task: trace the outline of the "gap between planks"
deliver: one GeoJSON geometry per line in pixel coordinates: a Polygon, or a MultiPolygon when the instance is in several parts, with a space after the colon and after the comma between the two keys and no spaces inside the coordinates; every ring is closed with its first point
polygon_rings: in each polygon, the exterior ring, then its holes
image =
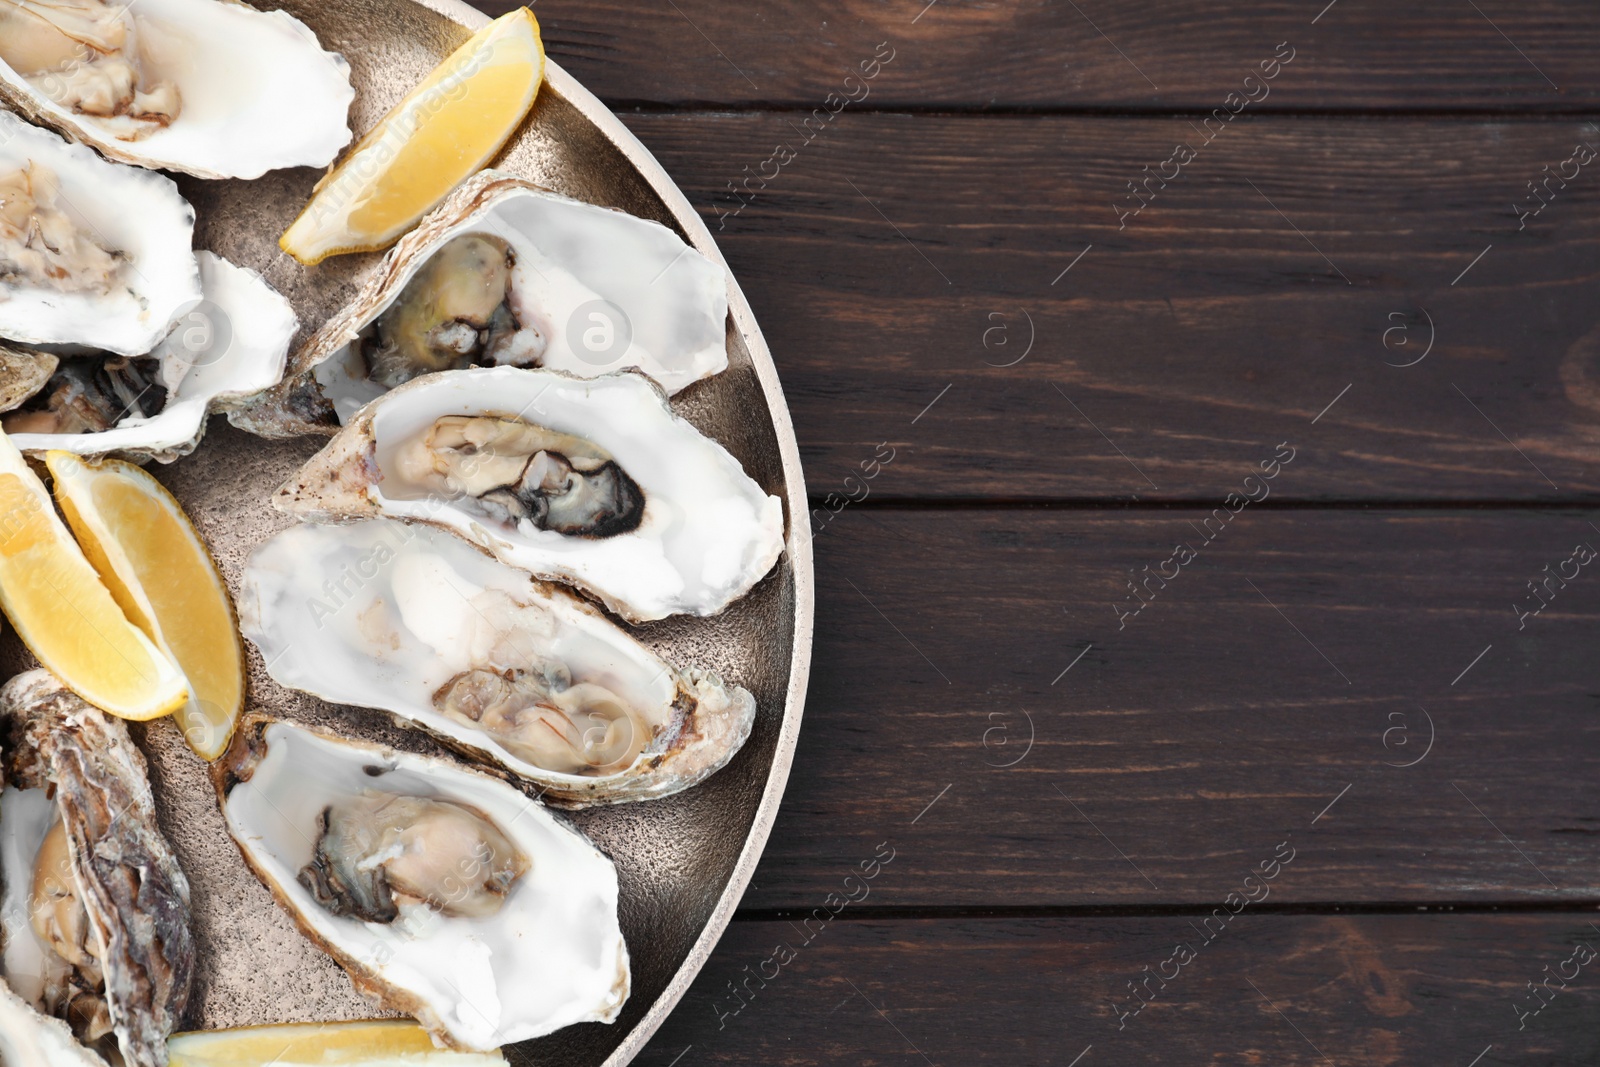
{"type": "MultiPolygon", "coordinates": [[[[1534,107],[1510,106],[1503,109],[1478,107],[1417,107],[1375,108],[1353,106],[1254,108],[1249,115],[1277,118],[1345,118],[1411,120],[1443,120],[1475,123],[1508,121],[1550,122],[1600,119],[1600,102],[1556,103],[1534,107]]],[[[850,115],[991,119],[1068,118],[1154,120],[1197,120],[1212,116],[1213,106],[1189,108],[1077,105],[1071,106],[987,105],[975,104],[967,106],[933,105],[923,107],[905,104],[888,106],[852,105],[850,115]]],[[[711,100],[688,100],[674,102],[621,98],[602,98],[602,102],[613,112],[657,116],[734,118],[759,115],[807,115],[817,108],[815,101],[719,103],[711,100]]]]}
{"type": "MultiPolygon", "coordinates": [[[[1222,505],[1211,497],[1171,498],[1158,500],[1102,498],[1020,498],[951,496],[947,497],[900,497],[869,499],[851,503],[846,510],[907,511],[964,510],[1001,511],[1070,511],[1074,510],[1151,512],[1208,510],[1222,505]]],[[[1576,495],[1570,498],[1539,500],[1472,499],[1412,500],[1401,498],[1296,499],[1268,500],[1252,505],[1252,510],[1313,511],[1455,511],[1472,510],[1495,511],[1588,511],[1600,506],[1593,496],[1576,495]]],[[[827,494],[807,497],[813,508],[824,508],[827,494]]]]}
{"type": "MultiPolygon", "coordinates": [[[[1116,905],[1074,905],[854,906],[834,915],[834,919],[850,921],[935,921],[1112,918],[1196,918],[1210,915],[1218,904],[1189,904],[1135,903],[1116,905]]],[[[1435,914],[1481,915],[1501,914],[1590,915],[1600,912],[1600,899],[1572,898],[1534,901],[1395,901],[1352,903],[1305,902],[1252,905],[1251,914],[1286,916],[1381,915],[1412,915],[1435,914]]],[[[788,922],[806,917],[811,912],[804,908],[737,909],[732,922],[788,922]]]]}

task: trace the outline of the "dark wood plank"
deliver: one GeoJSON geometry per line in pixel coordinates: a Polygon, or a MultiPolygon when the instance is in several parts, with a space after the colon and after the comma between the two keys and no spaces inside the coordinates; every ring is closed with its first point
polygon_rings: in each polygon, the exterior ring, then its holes
{"type": "Polygon", "coordinates": [[[1600,162],[1591,163],[1521,233],[1512,202],[1593,133],[1578,121],[1518,122],[1254,118],[1224,132],[1124,229],[1114,208],[1128,181],[1196,135],[1185,120],[936,117],[844,114],[736,217],[726,183],[795,133],[783,115],[627,117],[708,218],[758,314],[782,371],[814,494],[834,492],[882,440],[900,456],[872,490],[876,497],[1219,499],[1270,444],[1291,436],[1307,450],[1305,465],[1278,489],[1284,499],[1574,500],[1600,494],[1600,327],[1596,327],[1600,162]]]}
{"type": "MultiPolygon", "coordinates": [[[[1319,17],[1326,1],[1277,0],[1219,7],[1194,1],[974,4],[953,0],[828,0],[771,0],[756,4],[726,4],[715,0],[564,2],[545,0],[537,6],[552,55],[606,100],[646,104],[822,107],[828,92],[863,93],[843,79],[887,40],[896,58],[869,86],[863,105],[888,108],[1150,108],[1210,111],[1286,41],[1296,50],[1296,62],[1274,81],[1262,106],[1312,108],[1463,107],[1494,108],[1579,108],[1600,99],[1600,81],[1587,46],[1600,34],[1600,12],[1590,5],[1541,0],[1473,5],[1437,0],[1388,5],[1337,0],[1319,17]]],[[[480,0],[478,6],[495,15],[518,5],[508,0],[480,0]]]]}
{"type": "MultiPolygon", "coordinates": [[[[1535,603],[1526,584],[1586,543],[1600,550],[1600,512],[1535,511],[1413,512],[1246,507],[1206,543],[1201,511],[845,509],[816,540],[819,607],[807,716],[784,805],[744,907],[808,908],[885,839],[900,851],[893,873],[874,886],[872,903],[901,907],[1210,904],[1278,843],[1290,839],[1301,858],[1273,890],[1274,903],[1600,901],[1600,751],[1593,649],[1600,625],[1600,559],[1582,568],[1539,614],[1520,620],[1512,605],[1535,603]],[[1121,630],[1116,609],[1130,610],[1129,577],[1159,570],[1182,542],[1198,555],[1121,630]]],[[[1299,478],[1303,454],[1281,469],[1272,486],[1299,478]]]]}
{"type": "MultiPolygon", "coordinates": [[[[849,908],[827,923],[747,922],[733,925],[697,982],[638,1062],[647,1067],[665,1067],[691,1046],[681,1064],[887,1065],[1022,1064],[1092,1067],[1181,1063],[1322,1067],[1339,1065],[1589,1065],[1600,1056],[1600,981],[1593,960],[1561,988],[1559,976],[1551,978],[1548,1004],[1521,1029],[1515,1007],[1532,1012],[1528,982],[1539,983],[1574,958],[1576,942],[1600,952],[1592,912],[1529,916],[1289,916],[1253,914],[1248,906],[1225,925],[1214,920],[1209,942],[1195,931],[1206,915],[1153,918],[894,922],[848,919],[849,908]],[[1139,1013],[1129,982],[1144,983],[1149,1004],[1139,1013]],[[1184,967],[1173,962],[1180,943],[1189,948],[1184,967]]],[[[876,881],[894,879],[898,858],[876,881]]]]}

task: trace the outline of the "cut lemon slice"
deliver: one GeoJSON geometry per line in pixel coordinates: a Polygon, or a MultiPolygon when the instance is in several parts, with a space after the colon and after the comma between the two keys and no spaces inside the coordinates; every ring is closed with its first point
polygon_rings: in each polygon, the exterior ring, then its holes
{"type": "Polygon", "coordinates": [[[478,32],[438,67],[363,138],[318,185],[307,207],[280,239],[281,248],[309,267],[332,255],[385,249],[413,226],[459,184],[495,158],[530,111],[544,75],[545,55],[536,18],[524,7],[499,18],[478,32]]]}
{"type": "Polygon", "coordinates": [[[89,703],[125,719],[146,720],[170,713],[185,702],[188,692],[184,677],[164,653],[128,619],[53,508],[47,490],[9,438],[0,433],[0,604],[23,640],[40,662],[89,703]]]}
{"type": "Polygon", "coordinates": [[[472,1053],[436,1049],[424,1028],[410,1021],[385,1020],[365,1022],[266,1026],[222,1031],[197,1032],[175,1035],[169,1041],[170,1067],[349,1067],[505,1067],[506,1061],[500,1052],[472,1053]]]}
{"type": "Polygon", "coordinates": [[[122,461],[87,462],[65,451],[50,451],[45,460],[54,481],[56,499],[84,552],[126,616],[177,664],[187,677],[191,697],[176,711],[176,721],[194,752],[213,760],[225,750],[242,707],[244,695],[243,657],[227,590],[206,547],[176,500],[147,471],[122,461]]]}

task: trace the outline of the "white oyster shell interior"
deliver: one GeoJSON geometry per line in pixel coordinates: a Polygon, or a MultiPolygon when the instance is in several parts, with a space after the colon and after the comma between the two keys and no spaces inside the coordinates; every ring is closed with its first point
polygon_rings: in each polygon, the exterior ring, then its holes
{"type": "Polygon", "coordinates": [[[30,78],[0,62],[0,78],[44,119],[116,158],[143,166],[184,172],[207,178],[255,178],[270,170],[299,166],[327,166],[352,138],[347,115],[355,94],[348,64],[340,55],[325,52],[309,27],[283,11],[263,11],[227,0],[139,0],[134,4],[111,3],[114,15],[132,23],[144,82],[174,84],[181,105],[177,118],[168,125],[130,133],[126,118],[97,118],[65,105],[62,75],[53,72],[30,78]]]}
{"type": "Polygon", "coordinates": [[[255,869],[321,943],[364,980],[421,1006],[416,1017],[431,1029],[444,1031],[461,1047],[482,1051],[539,1036],[578,1022],[613,1022],[626,999],[629,981],[628,956],[617,918],[618,884],[614,865],[579,833],[503,782],[437,760],[338,741],[281,722],[265,728],[266,752],[249,778],[233,786],[222,807],[229,829],[255,869]],[[531,863],[495,915],[485,918],[427,916],[386,925],[333,915],[318,904],[296,878],[312,857],[320,814],[331,804],[373,790],[451,801],[487,816],[531,863]]]}
{"type": "Polygon", "coordinates": [[[65,450],[82,455],[98,455],[114,452],[153,454],[185,451],[201,437],[207,417],[228,399],[245,397],[276,385],[283,376],[288,350],[299,324],[290,303],[266,283],[255,271],[240,267],[211,252],[197,252],[205,300],[181,314],[174,329],[148,355],[161,361],[163,380],[170,392],[162,411],[149,417],[129,416],[107,431],[83,434],[12,434],[12,441],[23,451],[65,450]]]}
{"type": "Polygon", "coordinates": [[[34,127],[10,112],[0,111],[0,173],[11,173],[41,164],[59,180],[58,205],[75,226],[106,248],[124,256],[112,292],[64,292],[53,288],[0,279],[0,336],[28,344],[82,345],[122,355],[137,356],[151,351],[166,334],[177,313],[203,299],[199,271],[192,248],[195,214],[172,180],[160,174],[109,162],[82,145],[71,145],[49,131],[34,127]]]}
{"type": "MultiPolygon", "coordinates": [[[[538,366],[590,378],[632,367],[640,369],[671,394],[726,369],[727,276],[725,270],[661,224],[539,190],[515,186],[499,194],[413,254],[354,328],[363,330],[400,296],[406,284],[441,246],[462,234],[487,233],[507,241],[515,256],[508,302],[522,329],[535,331],[544,348],[538,366]]],[[[383,387],[366,379],[364,367],[348,343],[313,370],[325,394],[344,423],[364,404],[382,394],[383,387]]]]}

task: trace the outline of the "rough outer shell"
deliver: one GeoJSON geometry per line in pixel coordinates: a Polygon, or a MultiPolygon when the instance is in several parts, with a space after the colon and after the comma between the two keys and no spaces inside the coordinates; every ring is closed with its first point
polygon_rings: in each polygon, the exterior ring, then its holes
{"type": "Polygon", "coordinates": [[[184,107],[175,122],[136,141],[122,140],[92,119],[57,104],[10,67],[0,62],[0,97],[34,121],[52,127],[77,142],[93,146],[109,158],[147,168],[177,171],[203,178],[258,178],[267,171],[297,166],[327,166],[352,138],[347,115],[355,94],[344,57],[324,51],[311,29],[283,11],[264,12],[231,0],[140,0],[130,8],[145,33],[154,30],[174,36],[185,62],[166,76],[179,88],[184,107]]]}
{"type": "Polygon", "coordinates": [[[433,527],[376,520],[347,526],[296,526],[258,547],[249,558],[239,602],[242,632],[259,648],[275,681],[335,703],[378,708],[424,729],[473,758],[493,763],[543,787],[545,801],[572,807],[655,799],[692,787],[725,765],[749,737],[756,709],[754,698],[743,688],[727,687],[709,671],[675,671],[591,605],[564,590],[499,563],[477,548],[433,527]],[[604,776],[584,776],[541,769],[506,750],[490,735],[438,712],[433,695],[461,672],[482,667],[505,670],[528,662],[491,663],[468,648],[486,625],[473,599],[487,590],[537,610],[545,630],[526,632],[508,642],[519,656],[548,655],[564,661],[577,682],[596,681],[652,712],[658,732],[627,770],[604,776]],[[408,628],[395,587],[397,572],[426,558],[445,564],[436,606],[414,606],[442,631],[463,637],[444,650],[408,628]],[[399,647],[373,645],[370,629],[375,612],[382,614],[399,647]]]}
{"type": "Polygon", "coordinates": [[[0,1065],[24,1067],[108,1067],[103,1059],[77,1042],[66,1023],[37,1011],[0,982],[0,1065]]]}
{"type": "Polygon", "coordinates": [[[0,110],[0,170],[13,172],[37,161],[52,170],[61,182],[61,208],[111,249],[125,253],[129,261],[124,270],[125,290],[113,294],[63,293],[48,290],[0,287],[0,336],[26,344],[80,345],[129,356],[147,354],[164,338],[178,313],[199,303],[203,296],[198,266],[192,249],[195,213],[171,179],[159,174],[108,161],[87,147],[69,144],[50,131],[34,127],[10,112],[0,110]]]}
{"type": "Polygon", "coordinates": [[[0,344],[0,413],[14,410],[39,392],[47,383],[59,364],[58,358],[51,353],[0,344]]]}
{"type": "Polygon", "coordinates": [[[0,721],[5,727],[5,767],[8,786],[20,789],[51,789],[66,830],[82,899],[105,948],[106,995],[119,1048],[130,1067],[163,1067],[167,1062],[166,1039],[182,1016],[189,992],[194,960],[188,882],[158,825],[144,758],[132,742],[123,723],[86,704],[45,670],[34,670],[15,677],[0,692],[0,721]]]}
{"type": "Polygon", "coordinates": [[[580,1022],[615,1022],[627,997],[632,977],[617,916],[618,885],[614,865],[578,832],[504,782],[453,763],[340,739],[253,715],[241,722],[228,752],[211,769],[228,827],[246,862],[308,937],[348,972],[357,989],[383,1009],[413,1015],[439,1041],[466,1051],[487,1051],[580,1022]],[[532,863],[493,919],[443,919],[417,932],[335,916],[323,909],[297,881],[297,873],[310,860],[317,834],[316,819],[333,798],[369,787],[454,800],[490,817],[532,863]]]}
{"type": "Polygon", "coordinates": [[[13,434],[12,439],[19,449],[36,454],[56,448],[85,456],[116,454],[170,463],[193,452],[204,435],[208,415],[233,408],[238,402],[282,380],[289,345],[298,329],[298,319],[288,301],[255,272],[207,251],[197,253],[205,300],[180,315],[173,331],[148,355],[162,360],[164,377],[180,376],[162,411],[148,418],[129,417],[108,431],[91,434],[13,434]]]}
{"type": "Polygon", "coordinates": [[[466,233],[484,232],[508,240],[519,257],[513,284],[536,309],[532,315],[551,344],[540,366],[588,378],[636,367],[672,394],[726,369],[727,278],[724,270],[659,223],[563,197],[504,172],[484,171],[465,182],[387,255],[350,304],[318,330],[294,355],[285,384],[232,418],[241,428],[268,437],[331,432],[382,389],[369,381],[345,391],[360,398],[332,405],[312,369],[349,378],[332,369],[349,344],[394,301],[415,274],[445,242],[466,233]],[[622,310],[631,322],[633,341],[627,351],[605,360],[576,349],[590,320],[577,312],[599,298],[622,310]]]}
{"type": "Polygon", "coordinates": [[[445,372],[416,379],[372,402],[274,496],[277,508],[304,520],[332,524],[382,516],[436,524],[488,550],[504,563],[585,590],[630,622],[652,621],[676,614],[715,615],[747,592],[772,569],[783,549],[783,513],[780,498],[766,495],[722,446],[673,413],[660,389],[641,375],[627,373],[585,380],[550,371],[497,368],[445,372]],[[523,524],[518,529],[494,523],[450,501],[420,496],[405,499],[384,488],[384,469],[396,444],[426,429],[440,416],[465,414],[522,417],[554,430],[586,438],[610,454],[644,491],[646,508],[642,525],[631,533],[600,539],[568,537],[523,524]]]}

